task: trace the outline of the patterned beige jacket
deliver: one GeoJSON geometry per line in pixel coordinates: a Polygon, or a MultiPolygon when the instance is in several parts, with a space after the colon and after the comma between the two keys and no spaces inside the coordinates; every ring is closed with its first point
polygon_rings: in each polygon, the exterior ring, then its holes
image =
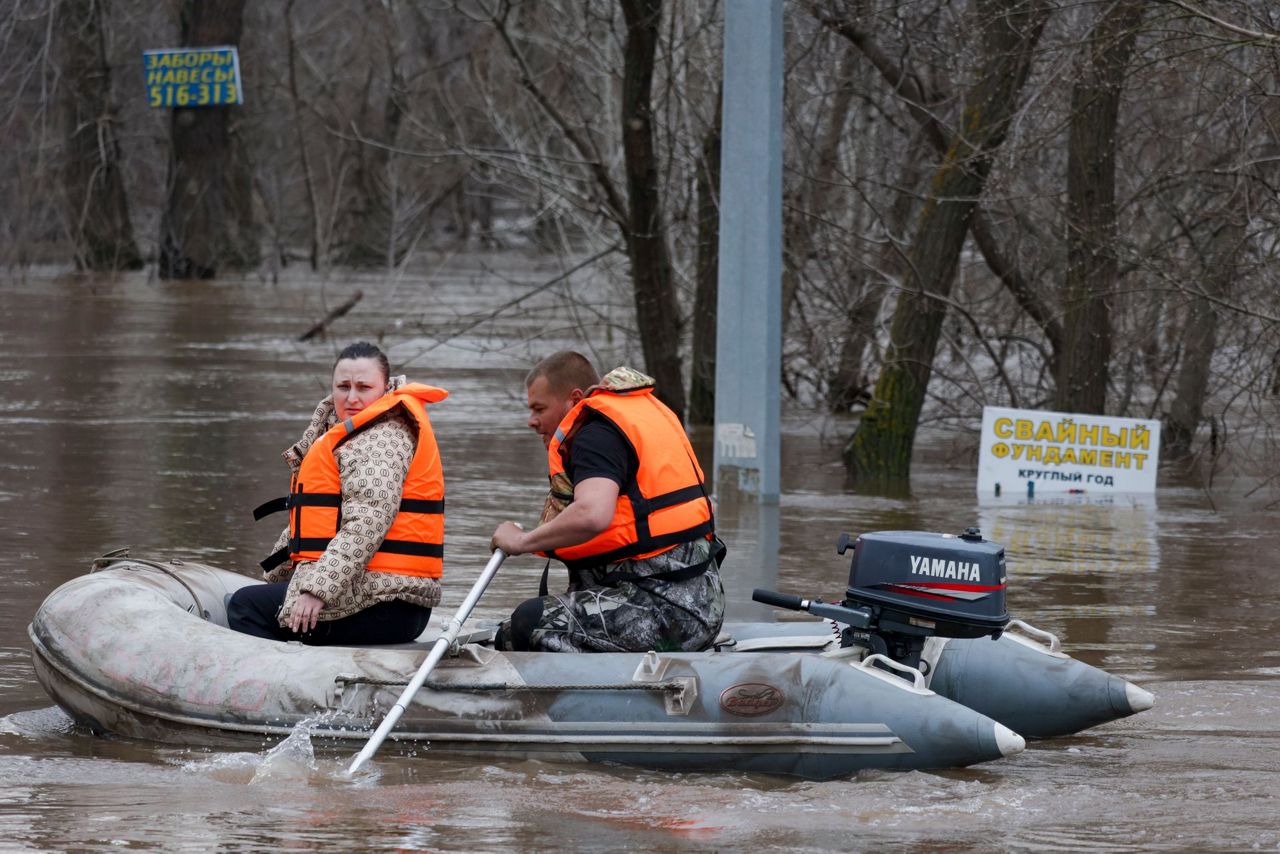
{"type": "MultiPolygon", "coordinates": [[[[341,527],[319,560],[282,565],[264,575],[269,583],[289,581],[289,587],[277,621],[284,627],[300,593],[309,592],[325,602],[319,620],[344,618],[379,602],[397,599],[428,607],[438,606],[442,592],[438,580],[383,572],[367,572],[364,567],[381,544],[397,513],[404,483],[416,446],[416,429],[405,415],[390,413],[339,447],[335,453],[342,485],[341,527]]],[[[320,402],[300,440],[282,453],[294,475],[310,446],[337,422],[331,395],[320,402]]],[[[287,527],[276,541],[273,552],[288,545],[287,527]]],[[[391,377],[389,391],[404,385],[404,376],[391,377]]]]}

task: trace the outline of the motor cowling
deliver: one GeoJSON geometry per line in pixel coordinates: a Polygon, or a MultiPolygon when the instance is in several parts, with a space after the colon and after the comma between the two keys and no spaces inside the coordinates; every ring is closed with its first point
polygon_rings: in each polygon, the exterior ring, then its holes
{"type": "Polygon", "coordinates": [[[1008,622],[1005,600],[1006,577],[1004,547],[984,540],[978,530],[972,527],[959,535],[907,531],[869,532],[855,538],[842,533],[836,548],[842,554],[854,548],[843,608],[868,615],[864,625],[851,624],[840,633],[842,646],[860,646],[927,673],[928,665],[921,657],[926,640],[933,636],[953,638],[999,637],[1008,622]]]}
{"type": "Polygon", "coordinates": [[[958,535],[905,531],[873,532],[854,537],[842,534],[836,550],[843,555],[852,544],[853,554],[844,604],[849,607],[869,607],[875,615],[874,625],[910,633],[960,638],[999,636],[1009,619],[1005,604],[1006,575],[1004,547],[983,539],[978,529],[970,528],[958,535]]]}
{"type": "Polygon", "coordinates": [[[971,638],[986,636],[998,638],[1009,621],[1005,605],[1006,573],[1004,547],[983,539],[977,528],[970,528],[960,535],[905,531],[870,532],[857,536],[841,533],[836,548],[841,555],[853,548],[846,599],[834,604],[756,588],[752,599],[775,607],[802,610],[845,626],[840,632],[841,646],[865,648],[865,655],[880,654],[928,674],[928,665],[920,660],[928,637],[971,638]]]}

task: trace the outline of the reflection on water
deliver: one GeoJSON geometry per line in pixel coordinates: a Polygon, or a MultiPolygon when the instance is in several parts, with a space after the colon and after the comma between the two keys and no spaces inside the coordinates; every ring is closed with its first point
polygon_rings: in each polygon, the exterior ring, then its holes
{"type": "MultiPolygon", "coordinates": [[[[222,753],[97,738],[71,726],[33,679],[25,627],[44,596],[104,550],[128,544],[136,554],[188,555],[250,573],[276,533],[251,524],[247,510],[286,487],[280,454],[306,423],[338,346],[361,337],[380,338],[409,376],[449,388],[451,398],[432,408],[450,492],[445,612],[455,609],[485,563],[488,537],[499,520],[535,521],[545,486],[544,450],[524,425],[521,377],[531,358],[578,342],[575,329],[553,319],[553,291],[521,303],[521,313],[474,322],[559,272],[552,265],[511,255],[454,260],[419,278],[156,283],[141,276],[42,278],[0,284],[0,420],[7,446],[0,458],[0,495],[9,547],[0,558],[8,593],[0,601],[0,835],[7,849],[50,850],[132,847],[180,850],[348,847],[462,850],[566,847],[719,850],[745,848],[913,850],[1068,849],[1275,849],[1280,843],[1275,708],[1280,707],[1280,574],[1274,570],[1280,539],[1271,513],[1232,492],[1209,502],[1197,490],[1166,484],[1154,502],[978,502],[971,466],[918,465],[914,495],[886,499],[848,491],[838,456],[848,423],[799,418],[786,423],[781,507],[722,500],[716,517],[731,554],[724,573],[734,620],[776,617],[749,597],[756,585],[838,600],[847,582],[848,557],[834,554],[839,533],[907,529],[957,533],[974,524],[1009,552],[1009,610],[1060,637],[1069,652],[1151,688],[1158,701],[1154,710],[1081,736],[1038,743],[1014,759],[938,774],[869,775],[825,784],[734,775],[682,775],[509,760],[461,761],[426,750],[379,753],[367,778],[339,780],[351,756],[305,734],[251,753],[222,753]],[[334,340],[299,344],[294,339],[334,301],[359,286],[367,297],[334,327],[334,340]]],[[[536,588],[542,560],[509,559],[476,611],[478,618],[499,618],[536,588]]],[[[601,294],[599,326],[586,327],[602,364],[639,359],[606,329],[626,316],[610,294],[601,294]]]]}
{"type": "Polygon", "coordinates": [[[772,620],[772,609],[752,601],[751,594],[755,588],[777,589],[781,511],[778,504],[757,502],[746,497],[736,497],[732,500],[719,502],[716,508],[716,522],[722,537],[729,543],[725,566],[726,573],[732,570],[731,583],[726,581],[726,621],[772,620]]]}
{"type": "Polygon", "coordinates": [[[1153,495],[1118,495],[1096,496],[1052,494],[1029,498],[981,499],[981,527],[986,537],[1005,546],[1011,572],[1021,581],[1062,573],[1148,573],[1156,570],[1160,561],[1156,522],[1156,501],[1153,495]]]}

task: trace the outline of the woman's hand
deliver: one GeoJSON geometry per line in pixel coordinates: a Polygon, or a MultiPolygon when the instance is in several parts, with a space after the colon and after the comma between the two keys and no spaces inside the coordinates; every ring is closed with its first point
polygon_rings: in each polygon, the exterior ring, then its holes
{"type": "Polygon", "coordinates": [[[304,592],[299,595],[290,612],[289,623],[290,630],[296,633],[301,634],[312,631],[318,623],[318,616],[325,604],[323,600],[308,592],[304,592]]]}

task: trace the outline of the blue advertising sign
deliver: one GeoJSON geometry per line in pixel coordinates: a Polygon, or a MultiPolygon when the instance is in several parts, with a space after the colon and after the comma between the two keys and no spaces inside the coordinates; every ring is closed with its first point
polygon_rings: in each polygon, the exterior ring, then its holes
{"type": "Polygon", "coordinates": [[[218,46],[144,51],[144,65],[149,105],[154,108],[218,106],[244,103],[237,48],[233,46],[218,46]]]}

